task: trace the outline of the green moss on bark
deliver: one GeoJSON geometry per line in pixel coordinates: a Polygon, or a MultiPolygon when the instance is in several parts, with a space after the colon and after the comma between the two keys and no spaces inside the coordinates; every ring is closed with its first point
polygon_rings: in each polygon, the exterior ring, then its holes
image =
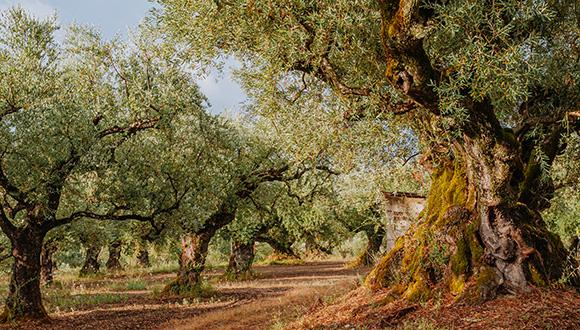
{"type": "Polygon", "coordinates": [[[465,273],[468,269],[468,264],[470,259],[470,255],[469,248],[464,239],[459,239],[456,245],[456,252],[451,256],[450,263],[451,269],[454,274],[458,276],[465,273]]]}
{"type": "Polygon", "coordinates": [[[470,195],[467,190],[466,177],[462,164],[457,163],[452,166],[444,166],[434,171],[432,189],[428,197],[427,206],[418,222],[412,226],[408,233],[397,241],[393,249],[380,261],[367,278],[366,284],[373,290],[388,286],[395,293],[411,301],[418,301],[428,299],[437,286],[445,285],[458,294],[462,292],[465,286],[465,273],[469,271],[469,265],[472,261],[471,240],[477,226],[471,226],[470,213],[466,206],[470,195]],[[453,273],[454,277],[449,276],[453,273]]]}

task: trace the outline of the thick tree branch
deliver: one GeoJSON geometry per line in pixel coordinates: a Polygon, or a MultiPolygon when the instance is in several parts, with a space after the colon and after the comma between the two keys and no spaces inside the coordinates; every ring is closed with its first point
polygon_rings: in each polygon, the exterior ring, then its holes
{"type": "Polygon", "coordinates": [[[74,221],[81,218],[87,218],[96,220],[113,221],[129,221],[133,220],[136,221],[149,222],[155,230],[162,231],[164,226],[160,229],[155,225],[155,220],[159,215],[171,213],[179,208],[183,199],[189,190],[187,189],[181,194],[180,194],[173,204],[165,208],[161,208],[154,211],[150,215],[130,214],[116,214],[120,211],[126,211],[127,208],[123,206],[115,207],[111,212],[103,214],[89,211],[76,211],[67,217],[59,219],[53,222],[52,227],[56,227],[73,222],[74,221]]]}
{"type": "Polygon", "coordinates": [[[435,114],[439,114],[436,94],[430,84],[440,80],[440,76],[435,71],[423,47],[423,40],[416,37],[412,31],[414,26],[418,29],[424,28],[430,18],[430,14],[420,13],[421,2],[415,1],[401,0],[397,3],[392,1],[378,0],[380,10],[382,25],[381,37],[387,65],[385,75],[390,84],[402,94],[406,99],[405,103],[410,102],[435,114]]]}
{"type": "Polygon", "coordinates": [[[129,214],[119,215],[112,213],[101,214],[88,211],[77,211],[65,218],[58,219],[56,223],[60,226],[71,222],[81,218],[87,218],[97,220],[103,220],[110,221],[108,220],[121,221],[133,220],[140,221],[149,222],[153,219],[153,215],[149,215],[129,214]]]}
{"type": "Polygon", "coordinates": [[[156,126],[160,119],[159,116],[155,118],[146,119],[142,120],[139,120],[127,126],[114,126],[101,131],[98,135],[98,138],[103,138],[107,136],[121,133],[134,134],[139,131],[152,128],[156,126]]]}

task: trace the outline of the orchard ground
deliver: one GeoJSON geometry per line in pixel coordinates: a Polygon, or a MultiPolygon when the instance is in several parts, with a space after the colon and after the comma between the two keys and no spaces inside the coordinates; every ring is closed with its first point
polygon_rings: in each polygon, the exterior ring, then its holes
{"type": "MultiPolygon", "coordinates": [[[[319,261],[296,265],[255,266],[255,278],[246,281],[226,282],[221,279],[223,269],[212,269],[206,272],[207,282],[203,297],[168,296],[161,293],[164,285],[174,278],[174,273],[167,268],[147,273],[128,272],[82,279],[77,279],[75,274],[61,273],[54,284],[45,290],[45,303],[53,320],[41,324],[27,323],[9,326],[21,329],[279,329],[287,328],[296,329],[310,328],[323,329],[383,329],[388,328],[411,329],[580,329],[580,295],[563,289],[534,290],[524,297],[503,297],[478,306],[456,304],[444,297],[428,304],[410,305],[401,302],[383,303],[389,292],[370,293],[359,285],[369,269],[346,269],[343,261],[319,261]]],[[[1,290],[6,292],[4,279],[1,290]]]]}
{"type": "MultiPolygon", "coordinates": [[[[222,280],[223,268],[206,271],[207,280],[202,297],[169,296],[162,293],[163,287],[176,277],[174,272],[146,273],[123,273],[78,279],[76,274],[57,274],[55,283],[50,287],[44,289],[45,306],[52,318],[51,322],[15,324],[0,329],[15,327],[21,329],[206,329],[259,329],[280,328],[303,315],[313,307],[331,303],[335,299],[356,287],[369,269],[346,269],[343,262],[310,262],[300,265],[254,266],[255,278],[251,280],[228,282],[222,280]]],[[[5,294],[7,282],[3,278],[0,289],[5,294]]]]}

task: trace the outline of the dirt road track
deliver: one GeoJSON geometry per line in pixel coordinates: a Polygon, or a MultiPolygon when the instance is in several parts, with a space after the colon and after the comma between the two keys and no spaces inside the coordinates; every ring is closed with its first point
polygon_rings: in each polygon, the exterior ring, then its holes
{"type": "MultiPolygon", "coordinates": [[[[216,293],[210,298],[193,303],[182,298],[157,296],[149,292],[144,292],[134,295],[124,303],[96,306],[90,309],[56,315],[51,322],[38,325],[29,324],[17,328],[22,329],[202,329],[262,329],[281,328],[285,323],[298,317],[312,308],[336,297],[354,287],[365,271],[344,269],[342,262],[313,262],[296,266],[259,266],[255,268],[258,275],[257,280],[234,282],[222,282],[215,285],[216,293]]],[[[218,276],[220,273],[210,273],[210,276],[218,276]]]]}

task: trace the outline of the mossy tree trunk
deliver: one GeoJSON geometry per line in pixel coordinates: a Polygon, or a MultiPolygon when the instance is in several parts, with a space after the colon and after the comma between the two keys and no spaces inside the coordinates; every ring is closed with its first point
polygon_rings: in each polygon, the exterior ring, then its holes
{"type": "Polygon", "coordinates": [[[12,246],[12,254],[14,259],[12,267],[12,271],[8,294],[5,304],[4,311],[0,316],[0,322],[12,320],[37,319],[43,319],[49,317],[43,306],[40,287],[41,271],[41,256],[43,240],[46,234],[46,230],[29,226],[21,228],[15,228],[11,231],[9,236],[12,246]]]}
{"type": "Polygon", "coordinates": [[[254,260],[255,253],[254,248],[254,241],[248,242],[232,241],[231,246],[231,250],[228,265],[226,271],[226,276],[232,278],[238,279],[247,277],[250,273],[252,264],[254,260]]]}
{"type": "Polygon", "coordinates": [[[373,289],[389,287],[395,296],[402,296],[411,300],[427,299],[434,291],[449,292],[473,302],[494,298],[498,293],[505,292],[517,293],[528,290],[531,285],[542,286],[558,280],[562,276],[566,252],[559,238],[547,230],[539,212],[541,204],[528,197],[528,187],[541,185],[538,173],[524,170],[525,161],[521,156],[521,145],[510,131],[502,129],[498,122],[490,119],[490,108],[485,104],[475,104],[470,125],[465,127],[462,142],[455,144],[452,151],[455,158],[451,161],[440,161],[432,173],[432,185],[426,207],[419,219],[378,264],[367,278],[366,283],[373,289]],[[531,186],[525,182],[535,182],[531,186]]]}
{"type": "Polygon", "coordinates": [[[79,273],[80,277],[96,274],[100,271],[100,263],[98,259],[101,250],[101,246],[95,245],[90,245],[86,248],[85,259],[84,263],[79,273]]]}
{"type": "Polygon", "coordinates": [[[112,271],[118,271],[123,269],[123,268],[120,262],[120,259],[122,251],[122,242],[119,240],[115,240],[109,244],[108,251],[109,252],[108,259],[106,263],[107,270],[112,271]]]}

